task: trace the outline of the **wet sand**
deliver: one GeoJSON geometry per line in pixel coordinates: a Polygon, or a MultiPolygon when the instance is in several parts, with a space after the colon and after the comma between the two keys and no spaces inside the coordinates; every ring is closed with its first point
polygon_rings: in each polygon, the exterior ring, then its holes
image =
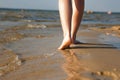
{"type": "Polygon", "coordinates": [[[38,27],[37,26],[32,24],[33,26],[24,24],[26,25],[25,26],[19,27],[6,28],[5,30],[0,33],[6,36],[4,38],[1,34],[1,40],[0,45],[1,45],[0,62],[0,80],[120,80],[120,63],[119,65],[120,57],[120,46],[118,45],[120,42],[120,38],[117,36],[107,35],[103,32],[99,31],[99,29],[92,29],[92,30],[88,28],[81,28],[78,33],[78,39],[83,43],[75,45],[71,45],[70,49],[62,50],[57,50],[57,48],[60,44],[62,40],[62,32],[61,27],[49,27],[42,25],[37,25],[38,27]],[[6,71],[2,68],[7,65],[9,69],[6,71]],[[16,64],[11,63],[13,64],[11,69],[8,65],[12,62],[16,64]]]}

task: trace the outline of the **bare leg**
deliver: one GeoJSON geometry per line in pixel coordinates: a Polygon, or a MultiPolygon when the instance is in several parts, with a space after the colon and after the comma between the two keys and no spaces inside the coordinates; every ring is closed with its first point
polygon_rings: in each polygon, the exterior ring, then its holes
{"type": "Polygon", "coordinates": [[[69,47],[69,46],[71,43],[71,25],[72,11],[72,7],[71,0],[59,0],[59,7],[60,17],[62,25],[62,26],[64,37],[63,41],[61,45],[58,49],[64,49],[68,47],[69,47]]]}
{"type": "Polygon", "coordinates": [[[84,0],[72,0],[72,7],[73,11],[72,18],[71,24],[72,22],[71,29],[71,35],[72,43],[76,44],[77,43],[79,42],[76,40],[76,36],[78,29],[80,25],[83,14],[84,10],[84,0]]]}

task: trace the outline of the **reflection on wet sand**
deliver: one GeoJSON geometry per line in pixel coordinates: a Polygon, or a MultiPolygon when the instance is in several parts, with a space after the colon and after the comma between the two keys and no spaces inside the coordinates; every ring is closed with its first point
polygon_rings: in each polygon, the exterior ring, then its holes
{"type": "Polygon", "coordinates": [[[62,53],[66,61],[65,62],[63,65],[63,68],[66,73],[67,73],[68,77],[66,80],[91,80],[83,75],[85,72],[86,70],[87,72],[87,67],[86,69],[82,63],[81,63],[79,58],[77,57],[76,53],[72,50],[61,50],[60,52],[62,53]]]}
{"type": "Polygon", "coordinates": [[[82,61],[82,55],[80,58],[79,54],[76,54],[76,51],[72,49],[70,50],[60,50],[60,51],[63,55],[65,59],[65,61],[63,65],[62,64],[63,69],[66,73],[68,76],[66,80],[104,80],[102,79],[107,80],[119,80],[120,78],[120,76],[118,72],[116,71],[93,71],[88,67],[86,67],[82,61]]]}

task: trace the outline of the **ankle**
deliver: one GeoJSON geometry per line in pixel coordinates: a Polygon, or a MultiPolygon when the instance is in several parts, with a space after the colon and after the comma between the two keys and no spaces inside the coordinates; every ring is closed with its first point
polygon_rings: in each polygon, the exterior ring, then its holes
{"type": "Polygon", "coordinates": [[[71,36],[72,43],[74,43],[76,39],[76,36],[71,36]]]}

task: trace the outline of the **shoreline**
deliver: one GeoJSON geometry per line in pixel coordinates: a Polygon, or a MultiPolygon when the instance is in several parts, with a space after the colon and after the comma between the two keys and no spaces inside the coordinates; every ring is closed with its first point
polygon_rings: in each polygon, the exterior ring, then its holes
{"type": "Polygon", "coordinates": [[[61,52],[62,51],[57,50],[57,48],[62,40],[62,31],[60,27],[52,27],[40,28],[42,27],[36,28],[37,27],[29,28],[25,28],[28,26],[19,28],[15,27],[8,30],[14,30],[20,34],[21,31],[24,32],[25,29],[25,34],[30,35],[20,39],[14,40],[11,42],[6,42],[8,43],[3,45],[6,49],[10,49],[19,56],[19,58],[22,62],[18,69],[12,71],[5,75],[0,77],[1,80],[22,80],[41,79],[50,79],[48,78],[59,80],[64,79],[69,80],[73,80],[80,79],[87,80],[85,79],[92,80],[102,79],[115,80],[120,79],[120,73],[119,66],[120,68],[119,61],[119,46],[117,50],[117,48],[111,44],[106,44],[105,39],[108,35],[102,37],[100,36],[106,33],[102,32],[97,32],[97,31],[86,28],[81,27],[78,33],[78,40],[79,40],[84,43],[83,44],[73,45],[72,44],[71,49],[67,49],[61,52]],[[26,30],[30,30],[32,32],[26,32],[26,30]],[[43,36],[35,37],[39,35],[38,34],[43,36]]]}

